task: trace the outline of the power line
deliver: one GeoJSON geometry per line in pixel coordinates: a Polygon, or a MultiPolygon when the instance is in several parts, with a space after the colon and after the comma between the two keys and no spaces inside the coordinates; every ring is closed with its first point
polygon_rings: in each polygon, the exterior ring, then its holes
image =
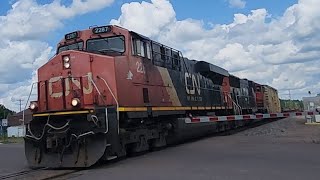
{"type": "Polygon", "coordinates": [[[15,101],[19,101],[20,113],[22,109],[22,104],[23,100],[22,99],[19,99],[15,101]]]}

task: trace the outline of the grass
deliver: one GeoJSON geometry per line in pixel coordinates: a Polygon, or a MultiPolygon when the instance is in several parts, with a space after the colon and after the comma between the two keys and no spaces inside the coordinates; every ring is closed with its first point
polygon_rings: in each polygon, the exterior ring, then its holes
{"type": "Polygon", "coordinates": [[[1,136],[0,139],[0,143],[6,144],[11,143],[23,143],[23,141],[24,141],[22,137],[11,137],[1,136]]]}

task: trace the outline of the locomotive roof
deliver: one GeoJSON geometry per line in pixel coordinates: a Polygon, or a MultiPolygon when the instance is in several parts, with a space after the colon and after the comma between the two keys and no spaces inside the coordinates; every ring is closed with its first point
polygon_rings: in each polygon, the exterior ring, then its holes
{"type": "Polygon", "coordinates": [[[135,35],[143,39],[150,40],[151,40],[149,37],[142,35],[133,31],[129,31],[130,33],[135,35]]]}
{"type": "Polygon", "coordinates": [[[226,70],[220,67],[205,61],[199,61],[197,62],[196,63],[197,71],[201,72],[202,71],[212,72],[223,75],[223,76],[227,76],[227,77],[229,76],[229,72],[226,70]]]}

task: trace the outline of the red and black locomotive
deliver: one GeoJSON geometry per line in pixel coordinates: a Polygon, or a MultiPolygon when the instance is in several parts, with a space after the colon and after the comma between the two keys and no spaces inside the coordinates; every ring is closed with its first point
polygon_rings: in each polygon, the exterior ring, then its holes
{"type": "Polygon", "coordinates": [[[262,86],[254,82],[231,75],[224,69],[204,61],[191,60],[184,58],[181,52],[154,41],[139,34],[117,26],[102,26],[67,34],[58,46],[56,55],[38,70],[38,100],[30,103],[30,108],[33,112],[33,120],[27,125],[27,134],[25,140],[25,150],[28,163],[35,167],[88,167],[100,160],[109,160],[130,154],[164,146],[171,143],[214,131],[222,131],[244,125],[250,122],[223,122],[209,123],[205,125],[185,125],[179,118],[189,116],[213,116],[261,112],[268,111],[262,86]]]}

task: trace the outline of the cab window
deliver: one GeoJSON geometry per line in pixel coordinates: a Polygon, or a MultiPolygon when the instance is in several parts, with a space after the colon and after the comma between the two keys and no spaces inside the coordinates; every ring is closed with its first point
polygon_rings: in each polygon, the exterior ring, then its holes
{"type": "Polygon", "coordinates": [[[115,37],[108,37],[96,39],[89,39],[87,42],[87,51],[89,52],[105,54],[118,54],[122,55],[125,51],[125,41],[123,36],[117,36],[115,37]]]}
{"type": "Polygon", "coordinates": [[[79,42],[71,44],[58,47],[58,49],[57,54],[58,54],[64,51],[71,50],[83,50],[83,44],[84,44],[82,40],[81,42],[79,42]]]}

